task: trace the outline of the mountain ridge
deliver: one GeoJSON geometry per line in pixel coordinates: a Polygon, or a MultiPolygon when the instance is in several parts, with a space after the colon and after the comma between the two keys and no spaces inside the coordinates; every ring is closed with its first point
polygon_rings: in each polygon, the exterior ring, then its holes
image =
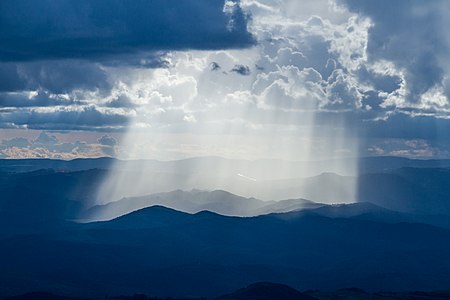
{"type": "MultiPolygon", "coordinates": [[[[431,290],[445,288],[450,269],[445,259],[450,248],[450,230],[425,224],[407,223],[384,223],[350,217],[342,218],[332,218],[307,211],[265,215],[253,217],[228,217],[209,212],[189,214],[158,206],[143,209],[112,220],[85,224],[75,224],[68,228],[41,234],[21,235],[6,239],[0,239],[0,263],[7,272],[0,274],[0,279],[13,289],[14,293],[63,286],[71,293],[79,290],[80,296],[97,294],[106,288],[114,295],[134,292],[177,297],[192,295],[214,297],[243,286],[246,282],[269,281],[289,285],[297,289],[335,289],[350,285],[369,290],[407,290],[416,289],[431,290]],[[28,278],[16,281],[10,272],[27,272],[28,278]],[[382,275],[384,279],[368,280],[382,275]],[[177,286],[168,286],[167,282],[173,283],[177,286]]],[[[0,287],[0,296],[7,292],[0,287]]]]}
{"type": "Polygon", "coordinates": [[[257,199],[253,197],[242,197],[226,191],[220,190],[208,191],[198,190],[184,191],[179,189],[169,192],[159,193],[138,197],[130,197],[101,205],[97,205],[88,209],[82,219],[96,219],[105,220],[113,218],[141,208],[156,205],[160,205],[182,211],[193,213],[206,210],[223,215],[234,216],[252,216],[276,212],[285,212],[291,210],[320,207],[323,204],[303,199],[289,199],[278,201],[265,201],[257,199]]]}

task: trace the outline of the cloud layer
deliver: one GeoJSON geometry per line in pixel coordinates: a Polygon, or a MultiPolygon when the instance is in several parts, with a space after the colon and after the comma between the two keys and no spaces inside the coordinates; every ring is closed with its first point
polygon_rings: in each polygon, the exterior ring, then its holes
{"type": "Polygon", "coordinates": [[[416,153],[445,153],[448,145],[441,142],[450,137],[449,99],[450,93],[448,52],[450,48],[450,40],[445,32],[450,6],[444,1],[387,1],[320,0],[312,1],[278,0],[205,1],[185,0],[132,1],[113,0],[115,5],[101,1],[60,1],[50,8],[50,1],[20,1],[0,3],[0,25],[11,30],[0,31],[0,127],[49,130],[118,131],[144,131],[153,133],[184,134],[264,136],[268,139],[278,134],[303,138],[312,137],[323,140],[304,151],[339,151],[343,153],[399,153],[397,149],[435,149],[416,153]],[[358,139],[360,146],[350,143],[347,148],[336,141],[358,139]],[[40,5],[43,14],[37,14],[36,5],[40,5]],[[26,17],[19,21],[18,14],[26,17]]]}
{"type": "Polygon", "coordinates": [[[450,4],[446,1],[434,1],[430,2],[418,1],[364,1],[342,0],[346,7],[360,15],[370,18],[372,25],[369,30],[367,53],[370,64],[375,68],[384,66],[385,72],[389,72],[396,77],[401,87],[395,96],[385,102],[385,106],[395,106],[406,114],[423,115],[428,114],[447,118],[449,111],[448,97],[450,96],[448,57],[447,53],[450,49],[448,34],[446,30],[450,22],[448,15],[450,11],[450,4]]]}
{"type": "Polygon", "coordinates": [[[104,135],[96,141],[89,142],[77,140],[67,141],[67,136],[60,134],[54,134],[46,132],[41,132],[33,138],[17,137],[9,139],[4,139],[0,141],[0,158],[42,158],[65,159],[71,159],[87,157],[93,157],[114,156],[116,153],[116,146],[117,142],[114,137],[108,135],[104,135]]]}
{"type": "Polygon", "coordinates": [[[136,106],[126,96],[113,94],[122,81],[117,76],[130,70],[167,67],[166,53],[171,50],[244,48],[254,45],[254,39],[247,29],[248,15],[242,11],[237,2],[218,0],[184,0],[126,1],[122,0],[102,1],[54,1],[46,0],[36,1],[21,0],[13,2],[0,2],[0,109],[0,127],[4,128],[110,130],[125,127],[132,111],[127,108],[136,106]]]}
{"type": "Polygon", "coordinates": [[[137,0],[133,1],[117,0],[100,0],[96,1],[84,0],[75,1],[65,0],[56,1],[48,0],[31,1],[26,0],[1,1],[0,9],[0,61],[26,61],[40,59],[71,58],[89,58],[98,60],[105,56],[125,53],[162,50],[191,49],[207,49],[240,48],[250,45],[254,40],[247,30],[247,17],[235,2],[227,1],[224,7],[223,0],[137,0]]]}

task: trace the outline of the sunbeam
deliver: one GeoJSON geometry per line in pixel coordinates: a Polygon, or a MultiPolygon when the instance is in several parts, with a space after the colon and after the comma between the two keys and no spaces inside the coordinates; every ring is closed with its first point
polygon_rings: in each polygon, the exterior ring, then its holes
{"type": "MultiPolygon", "coordinates": [[[[126,89],[127,96],[137,104],[136,113],[122,143],[124,151],[121,156],[128,158],[158,159],[166,162],[145,161],[126,170],[114,169],[99,189],[97,200],[100,204],[124,198],[180,189],[225,190],[248,197],[256,197],[267,200],[280,200],[286,198],[303,198],[328,203],[349,203],[355,201],[358,147],[356,130],[349,126],[346,111],[360,105],[360,93],[349,85],[351,74],[348,68],[344,68],[347,48],[352,47],[350,39],[342,38],[340,50],[330,50],[326,57],[317,57],[316,53],[328,44],[327,30],[332,33],[331,25],[316,18],[292,19],[280,26],[284,11],[269,17],[245,0],[242,5],[253,15],[253,23],[249,26],[259,45],[243,50],[174,52],[167,55],[168,68],[138,71],[130,75],[126,89]],[[325,35],[316,31],[320,25],[325,35]],[[334,173],[327,177],[321,173],[334,173]]],[[[346,28],[344,23],[339,29],[346,28]]]]}
{"type": "MultiPolygon", "coordinates": [[[[194,69],[204,69],[200,74],[184,73],[175,67],[158,74],[158,81],[186,82],[182,78],[191,78],[191,94],[185,102],[181,101],[187,95],[166,93],[162,96],[178,104],[154,115],[155,103],[150,102],[137,108],[134,122],[122,141],[123,148],[127,149],[127,157],[136,158],[158,159],[163,161],[142,161],[127,168],[114,168],[100,187],[97,199],[98,203],[105,203],[127,197],[140,196],[179,189],[226,190],[239,195],[269,200],[280,200],[290,198],[303,198],[326,203],[347,203],[355,201],[355,185],[357,148],[356,137],[339,114],[335,113],[332,121],[316,123],[316,115],[322,113],[317,109],[301,109],[302,98],[291,97],[289,106],[275,107],[270,104],[278,94],[272,95],[266,90],[260,93],[251,90],[266,73],[253,74],[241,80],[242,75],[222,74],[226,82],[221,84],[219,76],[213,89],[198,88],[199,82],[206,72],[212,72],[208,68],[213,59],[217,60],[217,52],[196,53],[196,58],[180,55],[174,66],[183,66],[197,60],[201,65],[194,69]],[[189,113],[199,100],[208,108],[201,112],[189,113]],[[336,173],[335,177],[314,180],[311,176],[318,176],[325,172],[336,173]],[[173,118],[171,125],[159,125],[157,119],[164,117],[173,118]],[[141,127],[143,123],[153,125],[146,128],[141,127]],[[235,76],[234,81],[230,80],[229,76],[235,76]],[[244,93],[243,88],[252,91],[244,93]]],[[[141,84],[136,94],[160,93],[159,90],[146,91],[147,84],[141,84]]],[[[268,88],[277,83],[276,79],[267,83],[268,88]]],[[[162,88],[150,83],[152,89],[162,88]]],[[[250,54],[259,54],[253,49],[250,54]]]]}

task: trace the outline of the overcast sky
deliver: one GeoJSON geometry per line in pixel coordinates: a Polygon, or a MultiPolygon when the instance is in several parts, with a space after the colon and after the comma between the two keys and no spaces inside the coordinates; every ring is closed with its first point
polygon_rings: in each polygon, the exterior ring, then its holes
{"type": "Polygon", "coordinates": [[[41,157],[64,158],[107,156],[166,159],[208,155],[252,159],[256,158],[315,159],[339,156],[394,155],[425,158],[450,157],[450,57],[450,36],[446,29],[450,24],[450,2],[443,0],[377,0],[248,0],[234,1],[212,0],[96,0],[16,0],[0,1],[0,158],[41,157]]]}

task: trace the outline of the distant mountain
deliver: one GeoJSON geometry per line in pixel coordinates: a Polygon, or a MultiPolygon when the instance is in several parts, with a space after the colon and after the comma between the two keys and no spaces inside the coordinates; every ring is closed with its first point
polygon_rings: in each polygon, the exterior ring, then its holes
{"type": "Polygon", "coordinates": [[[303,199],[293,199],[278,201],[264,201],[253,198],[247,198],[238,196],[222,190],[210,191],[193,190],[189,191],[176,190],[168,193],[161,193],[140,197],[125,198],[115,202],[111,202],[103,205],[96,205],[86,211],[81,217],[85,219],[106,220],[114,218],[145,207],[159,205],[185,212],[194,213],[205,210],[228,216],[253,216],[271,213],[292,211],[302,209],[316,208],[324,205],[303,199]]]}
{"type": "Polygon", "coordinates": [[[85,296],[97,296],[142,293],[158,296],[199,296],[216,297],[228,293],[252,282],[276,282],[288,285],[298,290],[314,289],[333,290],[351,286],[371,291],[382,290],[438,290],[447,289],[450,275],[450,262],[447,258],[450,248],[450,230],[429,225],[413,223],[390,223],[361,219],[352,216],[338,217],[326,217],[311,210],[244,218],[224,216],[209,212],[189,214],[158,206],[139,210],[111,221],[72,225],[48,232],[16,235],[0,239],[0,296],[14,295],[34,291],[46,291],[58,294],[85,296]]]}
{"type": "Polygon", "coordinates": [[[358,177],[352,176],[343,176],[333,173],[326,172],[316,176],[300,178],[292,178],[276,180],[270,180],[255,182],[251,185],[248,184],[244,186],[240,185],[234,185],[230,184],[227,190],[237,192],[242,190],[255,196],[262,199],[274,199],[278,200],[283,199],[299,197],[317,202],[330,204],[335,203],[349,203],[354,202],[355,198],[358,181],[358,177]]]}
{"type": "Polygon", "coordinates": [[[332,218],[348,218],[386,223],[400,223],[404,222],[413,223],[421,223],[450,229],[450,215],[440,214],[418,214],[399,212],[383,208],[374,204],[367,202],[360,202],[360,203],[329,205],[324,205],[318,208],[305,211],[305,213],[311,213],[332,218]]]}
{"type": "Polygon", "coordinates": [[[94,158],[82,158],[70,160],[46,159],[0,159],[0,172],[28,172],[43,169],[51,169],[69,171],[78,171],[92,169],[115,169],[120,168],[129,170],[144,169],[154,172],[163,172],[169,170],[182,173],[191,172],[196,169],[202,172],[207,172],[212,169],[226,169],[229,174],[234,175],[240,172],[251,177],[257,177],[261,180],[286,178],[285,173],[289,173],[295,178],[304,173],[305,169],[310,170],[309,176],[316,175],[325,172],[333,172],[338,174],[339,170],[333,168],[338,162],[349,165],[357,159],[358,173],[364,173],[383,172],[404,167],[421,168],[450,168],[450,159],[430,159],[426,160],[384,156],[372,157],[348,158],[307,162],[297,161],[289,161],[270,159],[263,159],[251,161],[247,160],[236,160],[217,157],[199,157],[170,161],[144,160],[120,160],[108,157],[94,158]]]}
{"type": "Polygon", "coordinates": [[[26,218],[32,218],[41,217],[47,219],[74,219],[78,218],[79,213],[94,204],[97,189],[107,173],[102,170],[90,170],[71,172],[58,172],[51,170],[42,170],[25,173],[0,173],[0,212],[12,214],[26,218]]]}
{"type": "Polygon", "coordinates": [[[422,214],[450,214],[450,169],[435,168],[431,169],[423,168],[403,168],[384,173],[370,174],[364,174],[358,177],[358,188],[357,197],[358,201],[366,201],[394,210],[412,212],[422,214]]]}
{"type": "Polygon", "coordinates": [[[188,191],[177,190],[166,193],[162,193],[140,197],[125,198],[119,201],[106,204],[94,206],[79,216],[85,221],[90,220],[109,220],[143,208],[158,205],[189,213],[196,213],[202,211],[209,211],[228,216],[255,216],[268,214],[307,210],[312,213],[332,218],[354,218],[391,223],[406,222],[421,223],[450,228],[450,214],[435,214],[399,212],[379,206],[369,202],[365,202],[346,204],[328,205],[303,199],[293,199],[277,201],[263,201],[253,198],[242,197],[223,191],[202,191],[198,190],[188,191]]]}
{"type": "MultiPolygon", "coordinates": [[[[346,176],[330,173],[325,173],[313,177],[281,180],[256,183],[253,195],[258,198],[264,194],[276,199],[276,197],[289,197],[293,195],[317,202],[330,204],[354,202],[348,199],[353,199],[357,202],[369,202],[391,210],[420,214],[443,214],[450,215],[450,169],[442,168],[412,168],[408,167],[386,171],[381,173],[372,173],[362,174],[356,177],[346,176]]],[[[230,191],[234,191],[231,186],[230,191]]]]}
{"type": "Polygon", "coordinates": [[[386,172],[397,169],[406,167],[415,168],[450,168],[450,159],[411,159],[402,157],[382,156],[376,156],[372,157],[362,157],[358,159],[358,173],[362,174],[365,173],[371,173],[386,172]]]}
{"type": "Polygon", "coordinates": [[[286,199],[288,200],[272,201],[265,201],[266,205],[260,208],[255,210],[251,215],[255,216],[268,214],[271,213],[281,213],[315,208],[325,206],[325,204],[319,203],[304,199],[286,199]]]}
{"type": "MultiPolygon", "coordinates": [[[[24,176],[21,185],[26,186],[25,181],[27,176],[45,172],[63,173],[86,172],[91,169],[103,170],[104,180],[95,182],[96,191],[89,194],[88,206],[97,199],[97,192],[101,192],[100,204],[122,199],[172,191],[177,189],[186,190],[198,189],[205,190],[223,190],[248,198],[254,197],[265,201],[302,198],[322,203],[347,203],[356,201],[372,202],[390,209],[432,213],[445,212],[449,211],[447,201],[450,191],[444,187],[448,186],[448,171],[450,160],[416,160],[392,157],[378,157],[360,158],[358,162],[359,174],[336,174],[341,170],[335,169],[335,165],[345,164],[345,159],[337,163],[333,161],[303,162],[292,162],[277,160],[258,160],[254,161],[232,160],[214,157],[202,157],[167,162],[148,160],[125,161],[109,158],[87,159],[78,159],[70,161],[41,159],[15,160],[0,160],[0,177],[19,179],[22,172],[24,176]],[[408,198],[415,203],[409,207],[408,198]]],[[[354,159],[348,159],[348,164],[353,163],[354,159]]],[[[93,185],[87,180],[87,187],[93,185]]],[[[84,201],[88,198],[84,196],[80,198],[84,201]]]]}
{"type": "MultiPolygon", "coordinates": [[[[43,216],[47,219],[73,219],[99,217],[103,219],[109,219],[147,206],[160,205],[191,213],[203,210],[208,210],[226,215],[248,216],[318,207],[312,201],[323,203],[337,203],[348,202],[347,192],[351,191],[351,186],[355,184],[353,195],[359,202],[369,202],[393,211],[405,212],[415,215],[429,215],[427,223],[434,218],[444,220],[450,213],[450,169],[434,168],[403,168],[382,173],[363,174],[357,177],[351,177],[328,173],[308,178],[257,182],[248,182],[242,185],[232,186],[231,181],[229,192],[217,191],[209,192],[198,190],[187,192],[178,191],[158,193],[146,196],[130,197],[103,205],[96,205],[98,188],[109,175],[108,171],[98,169],[69,172],[49,169],[23,173],[0,173],[0,212],[9,213],[26,218],[43,216]],[[242,197],[234,195],[230,191],[242,189],[249,193],[261,196],[267,194],[263,199],[267,199],[269,195],[273,196],[272,200],[277,199],[274,195],[286,196],[284,201],[264,201],[251,197],[242,197]],[[302,199],[291,198],[290,195],[307,196],[302,199]]],[[[175,185],[168,177],[159,177],[160,181],[168,180],[166,186],[175,185]]],[[[148,185],[152,186],[156,180],[152,180],[148,185]]],[[[438,224],[443,224],[440,220],[438,224]]]]}
{"type": "Polygon", "coordinates": [[[77,171],[93,169],[110,169],[119,161],[112,158],[104,157],[102,158],[84,158],[69,160],[47,159],[0,159],[0,172],[20,173],[25,172],[30,172],[45,169],[52,169],[62,171],[77,171]]]}

